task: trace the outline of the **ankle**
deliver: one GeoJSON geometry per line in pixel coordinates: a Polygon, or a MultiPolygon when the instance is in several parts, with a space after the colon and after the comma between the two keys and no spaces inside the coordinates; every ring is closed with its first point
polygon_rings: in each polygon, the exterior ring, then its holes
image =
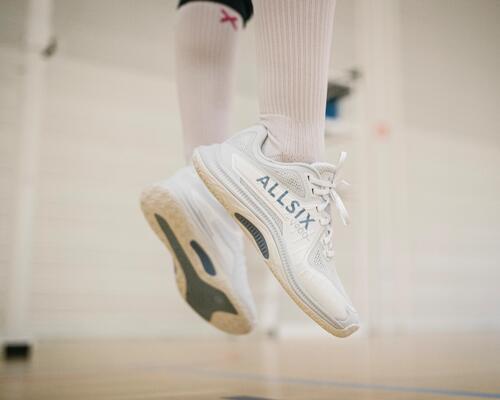
{"type": "Polygon", "coordinates": [[[262,150],[265,156],[276,161],[285,162],[301,162],[310,163],[320,161],[324,158],[324,122],[307,122],[297,121],[285,116],[284,115],[261,115],[260,122],[268,129],[268,136],[263,146],[262,150]]]}

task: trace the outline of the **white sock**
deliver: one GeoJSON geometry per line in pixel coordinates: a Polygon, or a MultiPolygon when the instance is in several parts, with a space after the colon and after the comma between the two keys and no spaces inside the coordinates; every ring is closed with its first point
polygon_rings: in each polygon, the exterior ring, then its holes
{"type": "Polygon", "coordinates": [[[273,159],[286,162],[295,161],[311,162],[321,160],[324,155],[324,134],[326,97],[335,4],[335,0],[255,0],[255,6],[257,55],[258,59],[260,120],[270,130],[270,136],[264,145],[263,152],[273,159]]]}
{"type": "Polygon", "coordinates": [[[228,124],[231,98],[234,58],[238,34],[243,25],[241,16],[231,8],[214,2],[197,1],[182,5],[177,12],[177,17],[175,31],[175,40],[176,78],[180,111],[185,144],[185,156],[190,161],[194,147],[202,145],[223,142],[228,136],[228,124]]]}

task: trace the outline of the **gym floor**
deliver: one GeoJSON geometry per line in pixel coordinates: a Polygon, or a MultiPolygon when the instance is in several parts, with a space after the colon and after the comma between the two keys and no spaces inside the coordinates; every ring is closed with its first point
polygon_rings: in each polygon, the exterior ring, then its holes
{"type": "Polygon", "coordinates": [[[180,340],[81,341],[43,342],[36,345],[30,361],[12,361],[0,363],[0,399],[109,399],[124,400],[147,399],[360,399],[449,399],[500,398],[500,337],[494,334],[481,336],[408,336],[367,338],[359,337],[343,340],[333,338],[303,339],[226,338],[205,340],[184,339],[180,340]]]}

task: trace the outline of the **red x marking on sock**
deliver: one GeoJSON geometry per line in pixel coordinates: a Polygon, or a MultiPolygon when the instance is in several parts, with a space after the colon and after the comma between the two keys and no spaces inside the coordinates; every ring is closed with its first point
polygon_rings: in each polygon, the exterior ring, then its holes
{"type": "Polygon", "coordinates": [[[222,15],[221,20],[220,18],[220,23],[230,22],[235,31],[236,29],[237,31],[237,16],[233,16],[229,15],[225,9],[221,9],[222,15]]]}

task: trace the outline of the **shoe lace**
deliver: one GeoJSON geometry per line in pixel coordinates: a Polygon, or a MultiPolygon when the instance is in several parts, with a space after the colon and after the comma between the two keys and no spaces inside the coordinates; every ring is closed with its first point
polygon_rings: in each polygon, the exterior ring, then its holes
{"type": "Polygon", "coordinates": [[[349,215],[344,203],[340,195],[337,191],[341,185],[349,186],[350,184],[345,180],[337,181],[338,172],[347,157],[347,152],[341,152],[339,159],[332,172],[330,179],[322,179],[311,176],[309,180],[313,186],[312,193],[320,199],[320,203],[315,207],[321,216],[319,222],[322,226],[326,226],[325,232],[322,238],[322,241],[325,247],[325,257],[330,258],[334,257],[333,242],[333,231],[331,214],[329,208],[330,204],[334,204],[339,213],[341,219],[344,225],[349,224],[349,215]]]}

